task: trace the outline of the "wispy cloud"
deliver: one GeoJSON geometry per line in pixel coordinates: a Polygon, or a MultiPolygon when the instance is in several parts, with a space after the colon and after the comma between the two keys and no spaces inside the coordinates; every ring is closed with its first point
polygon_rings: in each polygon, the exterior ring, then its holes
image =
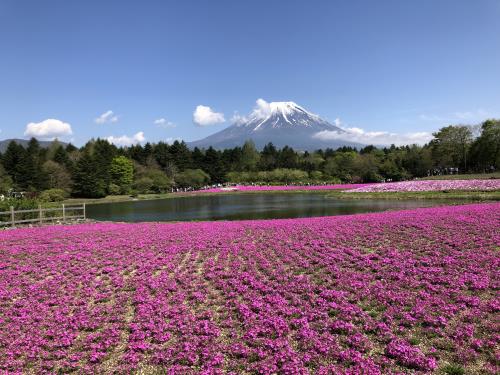
{"type": "Polygon", "coordinates": [[[326,141],[331,140],[342,140],[364,144],[383,145],[389,145],[393,144],[397,145],[424,144],[430,141],[433,137],[431,133],[425,132],[412,132],[401,134],[382,131],[367,131],[358,127],[342,127],[340,119],[336,119],[334,123],[343,130],[342,132],[325,130],[317,133],[312,137],[326,141]]]}
{"type": "Polygon", "coordinates": [[[216,112],[208,106],[202,105],[198,105],[193,113],[193,121],[196,125],[201,126],[207,126],[219,124],[225,122],[224,114],[220,112],[216,112]]]}
{"type": "Polygon", "coordinates": [[[474,121],[479,119],[482,120],[487,118],[490,114],[486,111],[482,109],[478,109],[474,111],[456,112],[453,114],[457,119],[466,120],[470,120],[474,121]]]}
{"type": "Polygon", "coordinates": [[[24,134],[25,136],[34,137],[42,139],[53,139],[57,137],[66,136],[72,134],[72,129],[70,124],[57,119],[47,119],[38,123],[31,123],[27,124],[24,134]]]}
{"type": "Polygon", "coordinates": [[[164,118],[155,119],[153,123],[159,127],[166,128],[172,128],[176,127],[176,124],[173,123],[164,118]]]}
{"type": "Polygon", "coordinates": [[[110,123],[116,123],[118,120],[118,116],[114,114],[115,113],[111,110],[108,110],[95,119],[95,122],[99,124],[110,123]]]}
{"type": "Polygon", "coordinates": [[[473,110],[457,111],[452,113],[438,114],[430,114],[424,113],[419,115],[418,118],[423,121],[434,123],[439,123],[444,126],[445,125],[460,122],[477,123],[485,120],[488,118],[495,117],[495,114],[481,108],[473,110]]]}
{"type": "Polygon", "coordinates": [[[420,114],[419,117],[420,120],[432,122],[443,122],[447,121],[447,119],[443,117],[431,114],[420,114]]]}
{"type": "Polygon", "coordinates": [[[182,142],[182,138],[176,137],[169,137],[164,140],[165,143],[170,144],[174,143],[176,141],[182,142]]]}
{"type": "Polygon", "coordinates": [[[146,139],[144,135],[144,132],[141,131],[131,136],[124,135],[120,136],[111,136],[107,137],[108,142],[109,142],[118,146],[130,146],[136,144],[143,143],[146,139]]]}

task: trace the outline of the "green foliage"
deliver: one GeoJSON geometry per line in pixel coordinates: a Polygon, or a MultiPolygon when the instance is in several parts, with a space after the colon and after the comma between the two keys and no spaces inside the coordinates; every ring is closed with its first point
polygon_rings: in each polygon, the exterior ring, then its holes
{"type": "Polygon", "coordinates": [[[134,192],[142,194],[152,193],[153,191],[153,179],[149,177],[142,177],[134,181],[134,182],[132,187],[134,192]]]}
{"type": "Polygon", "coordinates": [[[49,189],[42,192],[38,197],[40,201],[47,202],[59,202],[64,200],[68,197],[68,193],[65,191],[61,189],[53,188],[55,189],[49,189]]]}
{"type": "Polygon", "coordinates": [[[461,365],[457,364],[448,364],[442,367],[442,371],[444,374],[451,375],[461,375],[465,374],[465,370],[461,365]]]}
{"type": "Polygon", "coordinates": [[[157,170],[149,170],[147,176],[152,180],[152,184],[150,190],[153,193],[164,193],[170,191],[173,185],[173,181],[166,174],[161,171],[157,170]]]}
{"type": "Polygon", "coordinates": [[[72,182],[71,176],[65,166],[54,161],[48,160],[43,164],[42,169],[47,177],[47,187],[53,189],[60,189],[64,190],[69,191],[71,190],[72,182]]]}
{"type": "Polygon", "coordinates": [[[210,176],[201,169],[188,169],[176,175],[175,181],[177,185],[184,188],[190,187],[197,188],[201,187],[207,184],[210,180],[210,176]]]}
{"type": "MultiPolygon", "coordinates": [[[[0,212],[9,211],[11,206],[16,210],[28,210],[38,208],[38,207],[40,203],[37,199],[7,199],[3,201],[0,201],[0,212]]],[[[3,216],[5,215],[0,215],[3,216]]]]}
{"type": "MultiPolygon", "coordinates": [[[[311,181],[307,172],[301,170],[295,169],[278,168],[271,171],[249,172],[229,172],[227,175],[227,179],[232,182],[241,183],[264,183],[277,184],[306,183],[311,181]]],[[[322,175],[321,172],[317,171],[316,176],[322,175]]]]}
{"type": "Polygon", "coordinates": [[[11,178],[7,173],[4,168],[2,164],[0,164],[0,194],[5,194],[9,191],[8,190],[12,188],[13,183],[11,178]]]}
{"type": "Polygon", "coordinates": [[[119,186],[113,183],[109,183],[111,184],[108,187],[108,193],[111,195],[117,195],[121,194],[122,190],[119,186]]]}
{"type": "Polygon", "coordinates": [[[135,180],[132,185],[132,189],[133,189],[135,193],[147,194],[148,193],[164,193],[170,191],[173,186],[173,182],[172,178],[168,177],[166,173],[159,169],[152,166],[146,167],[140,165],[136,165],[136,171],[135,180]]]}

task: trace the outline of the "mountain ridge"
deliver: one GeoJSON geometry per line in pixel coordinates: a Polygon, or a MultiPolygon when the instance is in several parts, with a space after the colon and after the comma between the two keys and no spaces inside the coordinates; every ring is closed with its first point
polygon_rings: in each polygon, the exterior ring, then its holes
{"type": "MultiPolygon", "coordinates": [[[[23,147],[27,147],[29,140],[24,139],[12,138],[8,139],[0,140],[0,153],[4,153],[6,150],[10,142],[14,141],[18,144],[22,145],[23,147]]],[[[55,141],[46,141],[38,140],[39,143],[41,148],[48,148],[55,141]]],[[[59,141],[56,141],[64,147],[68,144],[67,143],[59,141]]]]}

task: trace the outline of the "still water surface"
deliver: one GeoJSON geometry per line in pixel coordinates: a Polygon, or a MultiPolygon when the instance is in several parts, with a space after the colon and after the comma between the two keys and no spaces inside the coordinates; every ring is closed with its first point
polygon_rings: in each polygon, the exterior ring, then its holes
{"type": "Polygon", "coordinates": [[[350,200],[329,198],[324,193],[253,193],[245,194],[202,195],[155,200],[148,200],[91,205],[87,205],[87,216],[93,219],[107,221],[126,221],[130,222],[153,221],[225,220],[289,218],[342,215],[367,212],[371,212],[441,205],[450,201],[438,200],[386,200],[354,199],[350,200]]]}

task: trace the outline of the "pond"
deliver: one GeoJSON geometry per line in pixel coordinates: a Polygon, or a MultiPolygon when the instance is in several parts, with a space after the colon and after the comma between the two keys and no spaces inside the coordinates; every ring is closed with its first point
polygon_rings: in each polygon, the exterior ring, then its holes
{"type": "Polygon", "coordinates": [[[329,197],[324,193],[237,193],[233,194],[180,196],[173,198],[153,200],[143,200],[113,203],[87,205],[87,218],[103,221],[125,221],[129,222],[152,221],[182,221],[205,220],[233,220],[256,219],[291,218],[341,215],[360,213],[433,206],[449,203],[449,200],[396,200],[348,199],[337,199],[329,197]]]}

